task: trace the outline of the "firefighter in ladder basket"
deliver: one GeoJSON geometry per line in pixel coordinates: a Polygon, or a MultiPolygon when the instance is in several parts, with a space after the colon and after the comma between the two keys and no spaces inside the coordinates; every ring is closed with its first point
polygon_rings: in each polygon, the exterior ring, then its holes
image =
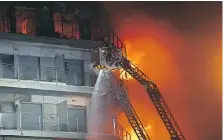
{"type": "Polygon", "coordinates": [[[114,59],[113,61],[113,56],[115,52],[115,45],[114,47],[113,43],[110,42],[108,38],[105,38],[104,40],[104,44],[106,56],[105,59],[106,57],[106,63],[110,66],[112,66],[114,59]]]}

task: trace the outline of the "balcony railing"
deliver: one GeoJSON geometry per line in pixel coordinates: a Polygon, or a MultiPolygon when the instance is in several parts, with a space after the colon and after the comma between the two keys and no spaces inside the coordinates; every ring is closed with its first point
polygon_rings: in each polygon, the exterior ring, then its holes
{"type": "Polygon", "coordinates": [[[115,136],[117,136],[121,139],[126,140],[131,140],[131,136],[129,132],[125,129],[114,119],[113,120],[114,130],[113,131],[115,136]]]}
{"type": "Polygon", "coordinates": [[[60,115],[54,114],[39,114],[35,113],[7,112],[3,112],[5,113],[0,113],[0,129],[11,130],[13,130],[12,129],[21,131],[23,130],[27,130],[48,131],[56,131],[69,132],[73,132],[86,133],[89,137],[103,135],[111,135],[119,137],[120,139],[127,140],[131,140],[131,137],[129,133],[123,128],[114,120],[112,121],[111,119],[111,122],[114,127],[113,133],[109,134],[91,134],[87,133],[87,129],[86,122],[83,121],[83,118],[78,117],[70,119],[67,119],[70,117],[64,118],[60,117],[60,115]],[[68,122],[71,121],[72,119],[72,122],[68,122]]]}
{"type": "Polygon", "coordinates": [[[11,129],[28,130],[32,130],[51,131],[58,131],[73,132],[77,132],[86,133],[86,126],[85,122],[79,120],[81,120],[79,117],[73,118],[72,122],[69,122],[70,119],[61,118],[59,115],[55,114],[46,114],[26,113],[14,113],[10,112],[8,113],[3,112],[5,113],[0,113],[0,127],[4,129],[11,129]]]}
{"type": "Polygon", "coordinates": [[[26,80],[41,81],[50,82],[61,83],[65,83],[68,85],[87,86],[93,86],[93,82],[92,73],[90,72],[86,72],[78,70],[69,70],[61,69],[57,68],[57,69],[49,67],[36,67],[21,65],[14,65],[2,63],[0,63],[0,78],[5,78],[21,80],[26,80]]]}

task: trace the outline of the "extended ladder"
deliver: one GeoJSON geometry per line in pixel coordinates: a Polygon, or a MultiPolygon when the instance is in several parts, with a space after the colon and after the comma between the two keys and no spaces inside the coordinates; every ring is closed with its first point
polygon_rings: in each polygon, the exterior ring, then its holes
{"type": "Polygon", "coordinates": [[[118,58],[115,59],[118,64],[127,72],[140,83],[145,87],[154,105],[166,127],[171,137],[171,140],[185,140],[185,138],[179,127],[176,122],[166,103],[160,93],[155,83],[149,78],[138,68],[134,65],[128,60],[122,56],[118,55],[118,58]]]}
{"type": "Polygon", "coordinates": [[[121,104],[125,114],[128,120],[137,136],[139,140],[150,140],[150,139],[140,120],[135,111],[129,100],[127,93],[127,91],[123,81],[119,79],[118,79],[111,73],[107,73],[106,78],[104,79],[108,80],[103,82],[104,83],[108,83],[107,88],[110,89],[109,93],[118,98],[115,99],[118,99],[121,104]]]}
{"type": "Polygon", "coordinates": [[[121,86],[123,90],[123,92],[119,92],[118,95],[117,95],[120,102],[121,103],[125,113],[128,119],[128,120],[137,136],[139,140],[150,140],[150,139],[140,120],[135,111],[129,100],[128,96],[127,95],[127,91],[124,85],[124,83],[120,83],[121,86]]]}
{"type": "MultiPolygon", "coordinates": [[[[97,50],[92,52],[94,52],[92,56],[93,60],[93,67],[96,68],[99,66],[102,66],[101,70],[107,67],[111,67],[122,68],[127,72],[140,83],[144,86],[156,109],[167,129],[170,135],[171,140],[186,140],[175,120],[167,105],[159,91],[155,83],[148,77],[138,68],[134,65],[128,60],[126,58],[125,46],[124,45],[121,41],[115,34],[112,30],[108,33],[107,37],[101,46],[98,47],[103,51],[101,51],[97,50]],[[109,61],[106,62],[108,64],[101,63],[102,60],[99,59],[99,57],[105,55],[104,57],[108,56],[110,57],[107,57],[109,61]],[[110,47],[109,46],[113,48],[112,51],[108,51],[104,48],[110,47]],[[111,66],[109,62],[110,62],[114,63],[111,66]],[[120,53],[120,49],[122,53],[121,55],[120,53]]],[[[129,108],[133,108],[129,105],[131,104],[122,101],[124,105],[122,106],[130,106],[129,108]]],[[[139,130],[135,130],[136,134],[139,130]]],[[[124,111],[128,112],[127,108],[126,110],[124,111]]],[[[124,101],[125,97],[123,97],[124,101]]],[[[133,127],[134,129],[134,124],[133,127]]]]}

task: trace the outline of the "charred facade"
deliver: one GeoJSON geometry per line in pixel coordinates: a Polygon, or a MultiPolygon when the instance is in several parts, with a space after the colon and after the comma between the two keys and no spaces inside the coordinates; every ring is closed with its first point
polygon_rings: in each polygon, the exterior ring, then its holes
{"type": "Polygon", "coordinates": [[[103,8],[103,4],[99,2],[6,2],[1,5],[0,14],[0,32],[6,32],[22,34],[41,36],[56,37],[60,38],[73,39],[98,40],[105,36],[105,32],[108,28],[108,16],[105,16],[105,11],[103,8]]]}

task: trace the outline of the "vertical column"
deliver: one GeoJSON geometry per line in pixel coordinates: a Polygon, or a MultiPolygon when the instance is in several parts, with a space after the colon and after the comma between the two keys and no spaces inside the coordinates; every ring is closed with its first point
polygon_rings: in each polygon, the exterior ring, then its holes
{"type": "MultiPolygon", "coordinates": [[[[93,82],[94,84],[96,80],[93,78],[93,74],[94,76],[95,74],[91,68],[90,69],[91,61],[84,61],[84,75],[83,79],[84,77],[84,82],[85,86],[93,86],[93,82]]],[[[87,54],[83,55],[85,56],[89,55],[87,54]]]]}
{"type": "Polygon", "coordinates": [[[117,120],[113,119],[113,134],[116,135],[116,121],[117,120]]]}
{"type": "Polygon", "coordinates": [[[64,28],[63,23],[63,10],[61,6],[61,14],[60,12],[61,18],[61,34],[64,35],[64,33],[63,26],[64,28]]]}
{"type": "Polygon", "coordinates": [[[3,73],[4,65],[1,59],[1,55],[0,57],[0,78],[4,77],[3,76],[3,73]]]}
{"type": "Polygon", "coordinates": [[[19,72],[18,74],[19,70],[18,72],[19,66],[19,51],[13,44],[14,61],[14,77],[18,79],[19,77],[19,72]]]}
{"type": "MultiPolygon", "coordinates": [[[[81,83],[82,86],[86,86],[86,82],[85,79],[86,75],[85,71],[84,60],[81,60],[81,80],[82,78],[81,83]]],[[[83,51],[83,53],[84,53],[84,52],[83,51]]]]}
{"type": "Polygon", "coordinates": [[[76,126],[77,129],[77,133],[79,130],[79,119],[80,118],[76,117],[76,121],[77,127],[76,126]]]}
{"type": "Polygon", "coordinates": [[[68,123],[69,125],[68,117],[67,102],[65,101],[60,103],[57,105],[57,114],[59,117],[59,129],[63,131],[68,131],[68,123]]]}
{"type": "Polygon", "coordinates": [[[90,21],[90,19],[86,18],[80,18],[79,21],[79,27],[80,35],[80,39],[87,40],[91,40],[91,29],[90,24],[91,26],[90,21]]]}
{"type": "Polygon", "coordinates": [[[87,104],[86,109],[86,133],[89,133],[89,126],[88,128],[89,124],[89,120],[91,116],[90,115],[90,111],[91,107],[90,104],[87,104]]]}
{"type": "Polygon", "coordinates": [[[22,116],[21,111],[20,109],[19,116],[20,120],[19,121],[19,127],[21,131],[22,128],[22,116]]]}
{"type": "Polygon", "coordinates": [[[64,60],[65,58],[64,54],[60,55],[57,55],[54,60],[55,72],[56,76],[55,74],[56,78],[56,81],[62,83],[60,82],[65,82],[65,64],[64,60]]]}
{"type": "Polygon", "coordinates": [[[40,131],[42,127],[41,122],[41,115],[39,115],[38,117],[39,121],[38,119],[39,123],[39,129],[40,131]]]}
{"type": "Polygon", "coordinates": [[[58,114],[57,117],[57,130],[60,131],[60,118],[58,114]]]}
{"type": "Polygon", "coordinates": [[[37,19],[36,30],[36,35],[39,36],[54,36],[55,33],[53,18],[52,6],[48,3],[44,2],[45,3],[39,3],[37,6],[36,15],[37,19]]]}
{"type": "MultiPolygon", "coordinates": [[[[84,9],[80,9],[79,13],[78,14],[79,31],[80,33],[80,39],[87,40],[91,40],[91,27],[90,12],[93,12],[88,10],[90,9],[86,8],[84,9]]],[[[87,7],[86,5],[85,7],[87,7]]]]}
{"type": "Polygon", "coordinates": [[[14,5],[11,5],[9,6],[7,11],[8,11],[9,22],[10,26],[10,33],[16,33],[16,21],[15,10],[14,5]]]}

